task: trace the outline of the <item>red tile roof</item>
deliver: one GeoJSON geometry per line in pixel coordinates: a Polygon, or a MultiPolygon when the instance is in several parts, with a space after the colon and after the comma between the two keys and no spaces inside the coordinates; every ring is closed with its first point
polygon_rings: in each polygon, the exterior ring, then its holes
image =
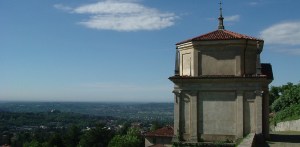
{"type": "Polygon", "coordinates": [[[237,33],[226,30],[218,29],[220,30],[218,30],[211,32],[186,40],[178,43],[176,45],[192,41],[200,41],[217,40],[229,40],[244,39],[255,40],[262,41],[264,40],[253,37],[237,33]]]}
{"type": "Polygon", "coordinates": [[[173,137],[174,132],[173,127],[167,126],[168,127],[164,127],[151,132],[146,133],[145,136],[150,137],[157,137],[155,136],[162,137],[173,137]]]}

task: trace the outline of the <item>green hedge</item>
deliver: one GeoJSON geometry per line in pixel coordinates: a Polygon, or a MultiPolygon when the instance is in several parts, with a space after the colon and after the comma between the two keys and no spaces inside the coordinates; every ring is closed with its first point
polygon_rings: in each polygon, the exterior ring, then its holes
{"type": "Polygon", "coordinates": [[[281,95],[280,95],[278,99],[277,99],[273,102],[271,107],[273,112],[283,111],[285,109],[290,107],[294,105],[300,104],[300,84],[296,84],[298,85],[289,85],[289,87],[284,90],[281,91],[283,91],[281,95]]]}
{"type": "Polygon", "coordinates": [[[288,107],[281,111],[277,112],[273,119],[271,119],[271,122],[275,124],[284,121],[286,121],[300,119],[300,104],[295,104],[288,107]]]}

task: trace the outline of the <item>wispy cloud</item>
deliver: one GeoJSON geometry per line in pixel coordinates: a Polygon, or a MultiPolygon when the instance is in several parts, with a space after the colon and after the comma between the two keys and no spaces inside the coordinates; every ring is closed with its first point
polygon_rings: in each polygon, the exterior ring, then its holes
{"type": "Polygon", "coordinates": [[[55,3],[54,8],[65,11],[70,11],[73,9],[71,7],[65,6],[61,4],[56,4],[55,3]]]}
{"type": "Polygon", "coordinates": [[[258,2],[249,2],[248,4],[251,6],[255,6],[258,5],[258,2]]]}
{"type": "Polygon", "coordinates": [[[67,10],[73,13],[78,14],[87,14],[89,17],[85,20],[79,22],[79,24],[89,28],[101,30],[129,31],[150,30],[157,30],[165,28],[174,25],[177,17],[174,13],[162,12],[154,8],[150,8],[143,5],[134,1],[125,1],[108,0],[102,1],[96,3],[83,5],[78,7],[69,9],[69,6],[59,5],[54,5],[55,8],[63,10],[67,10]]]}
{"type": "Polygon", "coordinates": [[[296,21],[294,22],[286,22],[275,24],[267,28],[260,32],[260,37],[264,39],[266,44],[273,45],[277,45],[277,47],[273,47],[275,51],[284,53],[296,55],[300,55],[300,21],[296,21]]]}
{"type": "Polygon", "coordinates": [[[295,45],[300,45],[300,22],[283,22],[285,23],[281,23],[273,25],[267,28],[260,32],[260,36],[265,39],[265,42],[271,44],[276,44],[295,45]]]}
{"type": "Polygon", "coordinates": [[[226,16],[224,17],[224,21],[232,22],[237,21],[241,20],[240,19],[240,15],[233,15],[231,16],[226,16]]]}

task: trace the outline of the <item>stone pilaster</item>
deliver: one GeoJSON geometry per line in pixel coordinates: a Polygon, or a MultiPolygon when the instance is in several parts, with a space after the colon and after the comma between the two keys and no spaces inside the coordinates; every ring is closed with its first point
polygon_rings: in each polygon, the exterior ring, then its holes
{"type": "Polygon", "coordinates": [[[256,106],[256,134],[261,134],[262,132],[262,112],[263,114],[262,109],[262,92],[261,90],[257,90],[256,92],[255,90],[256,96],[255,100],[256,106]]]}
{"type": "Polygon", "coordinates": [[[198,97],[198,91],[189,91],[187,94],[189,95],[191,103],[191,112],[190,123],[191,121],[190,126],[190,133],[191,137],[190,138],[190,142],[197,142],[198,140],[198,107],[197,109],[198,103],[197,105],[198,97]]]}
{"type": "Polygon", "coordinates": [[[263,131],[262,129],[265,138],[269,138],[270,137],[269,134],[269,93],[268,89],[266,89],[263,94],[263,115],[264,113],[263,118],[263,131]]]}
{"type": "Polygon", "coordinates": [[[181,101],[180,99],[181,95],[181,91],[174,90],[173,92],[174,94],[174,136],[173,141],[178,142],[176,141],[181,141],[177,139],[181,138],[180,137],[180,129],[181,131],[180,126],[180,109],[181,101]]]}
{"type": "Polygon", "coordinates": [[[193,55],[192,53],[193,57],[192,59],[193,59],[192,63],[193,61],[193,71],[192,76],[198,76],[198,51],[197,50],[193,50],[193,55]]]}
{"type": "Polygon", "coordinates": [[[191,136],[191,99],[189,94],[190,90],[182,90],[180,98],[180,111],[179,116],[180,114],[179,131],[183,141],[189,141],[191,136]]]}
{"type": "Polygon", "coordinates": [[[236,124],[237,122],[236,127],[236,138],[243,138],[243,121],[244,121],[243,117],[244,107],[243,109],[244,96],[244,92],[242,91],[237,91],[237,106],[236,113],[237,117],[236,122],[237,120],[236,124]]]}

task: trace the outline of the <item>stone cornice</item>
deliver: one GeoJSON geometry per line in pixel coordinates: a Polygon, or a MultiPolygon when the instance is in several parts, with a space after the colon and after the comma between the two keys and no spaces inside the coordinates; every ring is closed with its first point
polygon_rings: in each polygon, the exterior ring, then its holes
{"type": "Polygon", "coordinates": [[[260,75],[256,76],[219,76],[200,76],[196,77],[188,76],[175,76],[169,77],[169,81],[170,80],[175,83],[178,83],[183,82],[181,83],[190,82],[194,83],[201,82],[238,82],[255,82],[268,83],[268,84],[272,82],[273,81],[272,79],[268,79],[267,76],[263,75],[260,75]]]}

